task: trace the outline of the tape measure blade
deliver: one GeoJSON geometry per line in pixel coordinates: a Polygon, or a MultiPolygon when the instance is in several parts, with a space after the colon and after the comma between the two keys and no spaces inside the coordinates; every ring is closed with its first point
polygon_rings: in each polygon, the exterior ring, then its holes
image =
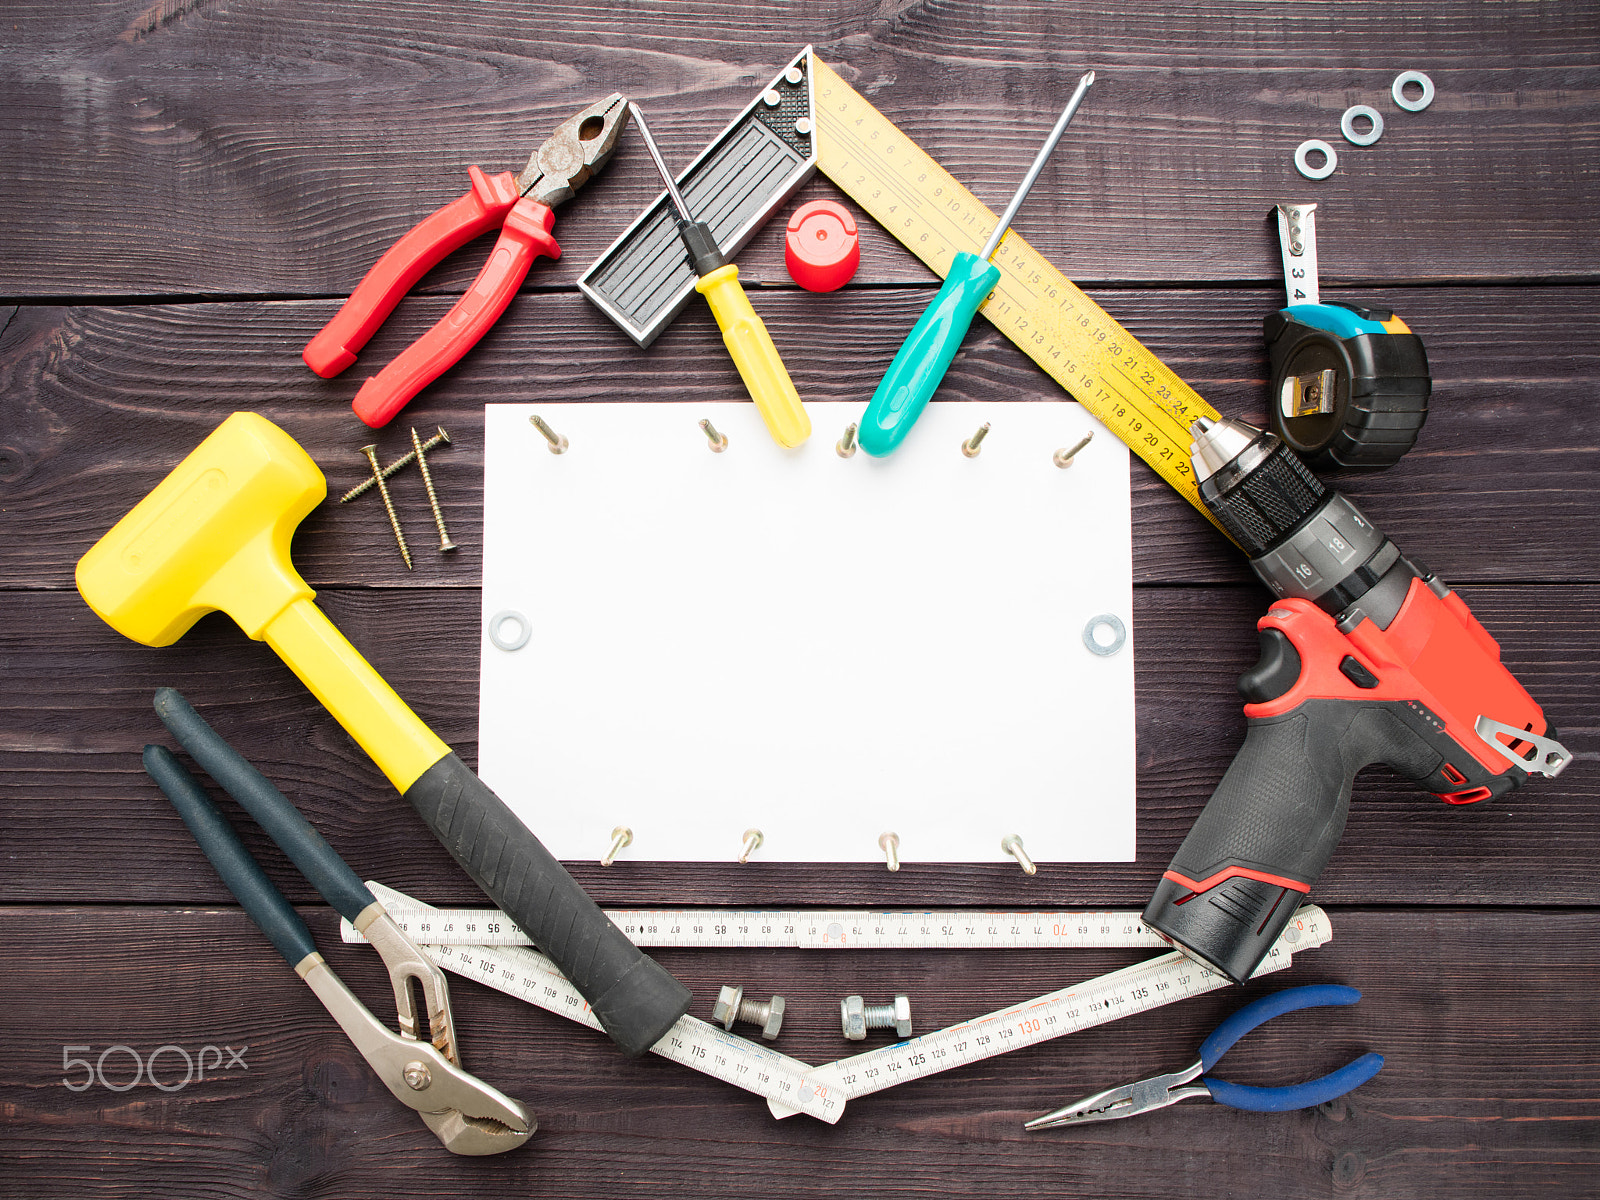
{"type": "MultiPolygon", "coordinates": [[[[1014,231],[1007,232],[992,261],[1002,270],[1002,280],[980,312],[1210,520],[1188,460],[1189,426],[1198,417],[1218,418],[1216,410],[1014,231]]],[[[820,59],[813,58],[818,132],[816,143],[819,169],[942,279],[957,251],[976,253],[996,224],[997,216],[820,59]]]]}

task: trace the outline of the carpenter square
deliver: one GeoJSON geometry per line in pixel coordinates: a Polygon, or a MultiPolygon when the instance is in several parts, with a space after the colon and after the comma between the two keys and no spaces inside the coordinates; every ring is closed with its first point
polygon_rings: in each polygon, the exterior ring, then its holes
{"type": "MultiPolygon", "coordinates": [[[[677,185],[691,211],[710,228],[722,253],[730,260],[813,173],[817,164],[812,78],[812,48],[808,45],[782,69],[740,115],[677,177],[677,185]]],[[[679,238],[673,205],[665,190],[579,278],[579,289],[643,348],[649,346],[687,304],[697,281],[679,238]]]]}

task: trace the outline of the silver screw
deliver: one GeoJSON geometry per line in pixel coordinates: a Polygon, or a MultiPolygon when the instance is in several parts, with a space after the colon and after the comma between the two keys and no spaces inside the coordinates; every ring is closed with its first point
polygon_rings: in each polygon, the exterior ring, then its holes
{"type": "Polygon", "coordinates": [[[726,436],[717,431],[709,419],[701,419],[698,424],[708,438],[710,444],[709,448],[714,452],[719,453],[723,452],[728,446],[728,440],[726,436]]]}
{"type": "Polygon", "coordinates": [[[1025,873],[1031,876],[1037,873],[1037,867],[1025,851],[1022,840],[1019,835],[1011,834],[1002,838],[1000,845],[1002,851],[1012,856],[1021,866],[1025,873]]]}
{"type": "Polygon", "coordinates": [[[846,428],[841,438],[836,444],[836,453],[842,458],[848,459],[854,455],[857,447],[856,440],[858,429],[858,423],[852,422],[846,428]]]}
{"type": "Polygon", "coordinates": [[[729,1032],[736,1021],[762,1026],[761,1036],[764,1040],[773,1041],[779,1034],[785,1014],[786,1000],[782,995],[774,995],[770,1001],[762,1002],[744,999],[742,986],[736,987],[724,985],[720,988],[718,998],[713,1007],[711,1018],[729,1032]]]}
{"type": "Polygon", "coordinates": [[[990,429],[990,424],[985,422],[972,436],[962,444],[962,453],[969,458],[976,457],[980,452],[981,444],[990,429]]]}
{"type": "Polygon", "coordinates": [[[411,1061],[404,1065],[402,1072],[402,1077],[407,1086],[416,1091],[424,1091],[431,1085],[431,1073],[427,1065],[420,1061],[411,1061]]]}
{"type": "Polygon", "coordinates": [[[569,446],[566,436],[556,434],[541,416],[534,415],[529,418],[530,422],[546,439],[549,444],[550,453],[559,455],[566,452],[569,446]]]}
{"type": "Polygon", "coordinates": [[[747,863],[751,854],[763,844],[764,836],[761,830],[752,828],[746,830],[743,836],[744,840],[742,850],[738,860],[742,864],[747,863]]]}
{"type": "Polygon", "coordinates": [[[891,831],[880,835],[878,842],[881,849],[886,853],[887,869],[891,872],[897,872],[900,868],[900,862],[898,852],[900,841],[897,834],[891,831]]]}
{"type": "MultiPolygon", "coordinates": [[[[416,455],[413,450],[381,470],[381,477],[386,480],[416,459],[416,455]]],[[[340,503],[346,503],[370,490],[375,484],[375,480],[368,478],[345,493],[340,499],[340,503]]],[[[423,451],[430,452],[442,444],[451,444],[451,439],[440,425],[436,434],[423,444],[423,451]]]]}
{"type": "Polygon", "coordinates": [[[1092,431],[1070,448],[1058,449],[1053,456],[1053,462],[1059,468],[1067,468],[1071,466],[1076,455],[1092,441],[1094,435],[1092,431]]]}
{"type": "Polygon", "coordinates": [[[362,451],[366,456],[373,472],[373,480],[380,493],[403,558],[408,569],[412,569],[411,555],[399,523],[376,457],[376,445],[370,444],[363,447],[362,451]]]}
{"type": "Polygon", "coordinates": [[[897,994],[891,1004],[866,1005],[860,995],[848,996],[841,1001],[841,1019],[844,1036],[851,1041],[864,1040],[868,1029],[893,1028],[899,1038],[911,1037],[912,1029],[909,999],[906,994],[897,994]]]}
{"type": "Polygon", "coordinates": [[[417,462],[422,475],[435,522],[441,538],[440,552],[453,550],[457,548],[455,543],[450,539],[431,478],[431,473],[426,462],[425,449],[414,427],[410,431],[417,462]]]}
{"type": "Polygon", "coordinates": [[[631,829],[625,826],[618,826],[612,831],[613,843],[605,856],[601,861],[600,865],[607,867],[613,864],[616,857],[621,850],[631,844],[633,837],[631,829]]]}

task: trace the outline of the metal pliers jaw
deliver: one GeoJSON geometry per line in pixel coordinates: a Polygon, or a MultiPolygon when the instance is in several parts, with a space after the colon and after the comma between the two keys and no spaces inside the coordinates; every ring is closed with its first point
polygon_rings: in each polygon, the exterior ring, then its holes
{"type": "Polygon", "coordinates": [[[417,1013],[413,983],[422,994],[427,1023],[426,1035],[437,1050],[453,1063],[460,1062],[455,1036],[446,976],[416,943],[400,929],[380,902],[375,900],[350,923],[377,949],[389,973],[402,1037],[418,1040],[425,1035],[417,1013]]]}
{"type": "Polygon", "coordinates": [[[294,967],[397,1100],[418,1113],[448,1151],[461,1155],[474,1156],[496,1154],[522,1146],[538,1126],[523,1105],[467,1072],[430,1043],[399,1035],[384,1027],[341,981],[318,953],[312,953],[294,967]]]}
{"type": "Polygon", "coordinates": [[[554,133],[535,151],[516,183],[520,192],[551,208],[567,200],[607,163],[616,147],[630,115],[627,99],[618,92],[578,112],[558,126],[554,133]]]}
{"type": "Polygon", "coordinates": [[[1024,1129],[1033,1130],[1123,1118],[1171,1105],[1186,1099],[1211,1095],[1203,1083],[1186,1087],[1203,1074],[1204,1067],[1199,1059],[1190,1066],[1182,1071],[1162,1075],[1104,1090],[1025,1123],[1024,1129]]]}
{"type": "Polygon", "coordinates": [[[1129,1117],[1203,1095],[1227,1106],[1248,1111],[1281,1112],[1313,1107],[1350,1092],[1376,1075],[1384,1063],[1382,1056],[1371,1052],[1320,1078],[1291,1086],[1266,1088],[1238,1085],[1206,1074],[1242,1036],[1279,1015],[1311,1007],[1352,1005],[1361,999],[1357,989],[1338,985],[1310,985],[1282,990],[1256,999],[1224,1020],[1202,1043],[1199,1058],[1186,1069],[1107,1089],[1024,1123],[1024,1129],[1034,1130],[1129,1117]]]}

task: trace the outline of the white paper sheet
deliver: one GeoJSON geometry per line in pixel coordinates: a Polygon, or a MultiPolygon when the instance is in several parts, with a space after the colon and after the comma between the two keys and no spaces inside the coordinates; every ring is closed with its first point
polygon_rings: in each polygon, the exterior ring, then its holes
{"type": "Polygon", "coordinates": [[[882,862],[881,833],[898,833],[902,861],[1005,862],[1000,839],[1018,833],[1035,862],[1133,860],[1135,768],[1129,452],[1075,403],[933,402],[895,455],[838,457],[834,442],[865,405],[808,403],[815,431],[806,446],[784,451],[767,436],[752,403],[499,404],[487,406],[479,773],[560,859],[596,861],[608,850],[614,826],[633,829],[626,860],[733,862],[749,828],[765,835],[752,861],[882,862]],[[1126,625],[1127,645],[1105,658],[1084,648],[1085,623],[1108,612],[1126,625]],[[488,640],[489,621],[507,609],[526,615],[534,635],[520,650],[501,650],[488,640]],[[554,456],[528,418],[536,411],[571,442],[568,452],[554,456]],[[1055,467],[1051,455],[1094,429],[1097,437],[1068,470],[1055,467]],[[985,420],[993,426],[975,459],[959,446],[985,420]],[[707,416],[730,442],[714,454],[697,422],[707,416]]]}

